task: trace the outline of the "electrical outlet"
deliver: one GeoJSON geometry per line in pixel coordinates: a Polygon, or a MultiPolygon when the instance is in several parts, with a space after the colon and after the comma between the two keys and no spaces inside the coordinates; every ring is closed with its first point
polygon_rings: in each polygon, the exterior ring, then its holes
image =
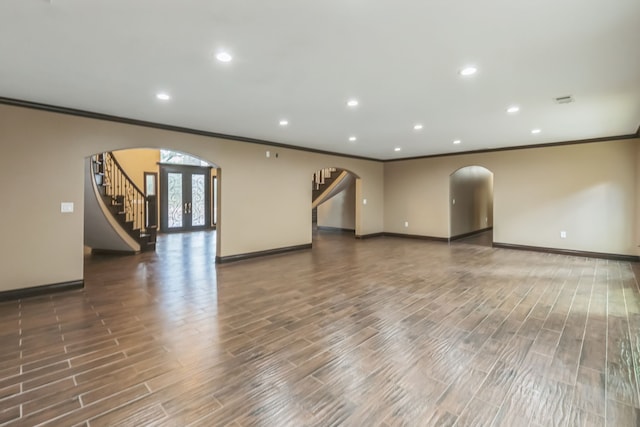
{"type": "Polygon", "coordinates": [[[407,228],[408,228],[409,224],[408,221],[405,221],[404,223],[404,227],[407,228]]]}
{"type": "Polygon", "coordinates": [[[363,199],[363,205],[366,205],[367,203],[367,199],[365,199],[367,198],[363,199]]]}
{"type": "Polygon", "coordinates": [[[560,233],[560,237],[564,239],[565,238],[567,238],[567,234],[566,231],[561,231],[560,233]]]}
{"type": "Polygon", "coordinates": [[[266,158],[270,158],[271,154],[270,151],[266,151],[266,158]]]}

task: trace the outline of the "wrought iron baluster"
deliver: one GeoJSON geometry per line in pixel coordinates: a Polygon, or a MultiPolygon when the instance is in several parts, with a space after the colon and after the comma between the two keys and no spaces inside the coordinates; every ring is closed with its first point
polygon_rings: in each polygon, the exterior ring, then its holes
{"type": "MultiPolygon", "coordinates": [[[[100,184],[102,185],[104,195],[110,197],[113,201],[118,203],[118,211],[124,214],[122,219],[132,226],[126,230],[135,238],[141,239],[141,234],[151,233],[152,237],[151,243],[155,243],[155,233],[153,230],[156,228],[155,219],[153,224],[149,224],[149,215],[147,215],[147,209],[154,209],[155,204],[149,203],[143,192],[130,180],[126,173],[121,167],[114,156],[110,152],[106,152],[93,157],[94,161],[94,174],[100,172],[102,176],[100,184]],[[151,232],[147,231],[151,228],[151,232]]],[[[153,219],[156,216],[154,212],[153,219]]],[[[145,244],[148,240],[144,240],[145,244]]]]}

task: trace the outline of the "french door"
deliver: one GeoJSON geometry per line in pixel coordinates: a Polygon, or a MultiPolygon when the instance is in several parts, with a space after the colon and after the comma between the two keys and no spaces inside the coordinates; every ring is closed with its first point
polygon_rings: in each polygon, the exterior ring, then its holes
{"type": "Polygon", "coordinates": [[[178,231],[192,231],[209,228],[211,224],[211,168],[207,167],[180,165],[160,165],[161,207],[161,231],[165,232],[178,231]]]}

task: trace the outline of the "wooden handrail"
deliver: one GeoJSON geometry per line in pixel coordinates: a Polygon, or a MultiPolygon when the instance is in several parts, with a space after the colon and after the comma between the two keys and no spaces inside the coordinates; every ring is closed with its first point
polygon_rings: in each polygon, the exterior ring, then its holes
{"type": "Polygon", "coordinates": [[[157,225],[156,204],[156,196],[146,196],[126,172],[115,157],[112,152],[104,152],[92,157],[92,165],[94,178],[102,196],[107,199],[111,213],[129,235],[138,241],[142,251],[155,249],[157,225]]]}
{"type": "Polygon", "coordinates": [[[120,214],[124,215],[124,222],[131,225],[127,229],[128,233],[135,238],[139,238],[141,233],[145,233],[150,228],[156,228],[158,224],[151,224],[149,221],[154,219],[147,216],[147,205],[149,201],[140,188],[131,179],[111,152],[104,152],[95,157],[96,164],[100,165],[99,170],[102,176],[104,192],[104,195],[111,198],[112,206],[117,206],[120,214]]]}
{"type": "Polygon", "coordinates": [[[117,159],[113,154],[113,152],[103,153],[105,154],[109,154],[120,171],[127,179],[133,187],[139,193],[143,195],[144,198],[144,193],[135,183],[128,175],[124,169],[120,164],[117,159]]]}

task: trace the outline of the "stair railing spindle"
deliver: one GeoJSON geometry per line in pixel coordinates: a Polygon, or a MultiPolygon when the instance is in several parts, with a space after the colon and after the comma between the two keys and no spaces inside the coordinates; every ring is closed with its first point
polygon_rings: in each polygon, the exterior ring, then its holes
{"type": "Polygon", "coordinates": [[[149,209],[154,209],[155,204],[151,205],[143,193],[127,175],[111,152],[105,152],[93,157],[95,162],[94,173],[101,172],[102,176],[100,183],[103,189],[103,194],[111,199],[113,204],[117,203],[117,212],[122,213],[122,220],[130,225],[125,228],[132,237],[140,239],[141,245],[155,244],[155,234],[153,230],[156,228],[156,224],[148,224],[147,205],[149,205],[149,209]],[[142,234],[150,234],[152,238],[143,237],[142,234]],[[99,164],[101,171],[97,170],[99,164]]]}

